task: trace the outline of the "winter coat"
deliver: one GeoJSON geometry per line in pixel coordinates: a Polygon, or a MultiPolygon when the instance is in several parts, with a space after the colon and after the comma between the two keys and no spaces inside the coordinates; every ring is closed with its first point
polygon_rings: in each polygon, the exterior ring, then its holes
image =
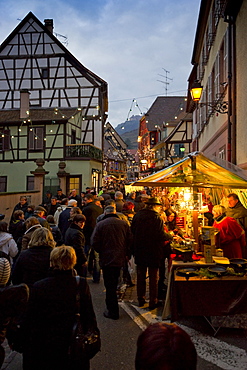
{"type": "Polygon", "coordinates": [[[66,231],[69,228],[70,224],[70,211],[72,207],[68,207],[68,206],[60,213],[58,222],[58,226],[63,236],[64,239],[66,231]]]}
{"type": "Polygon", "coordinates": [[[123,202],[125,201],[121,199],[117,199],[115,200],[116,206],[116,211],[118,212],[122,212],[123,206],[125,202],[123,202]]]}
{"type": "Polygon", "coordinates": [[[82,211],[86,218],[86,222],[84,227],[83,232],[85,236],[86,241],[86,245],[90,245],[90,240],[91,236],[96,224],[96,221],[97,217],[103,213],[103,209],[92,202],[91,202],[85,206],[82,211]]]}
{"type": "Polygon", "coordinates": [[[36,224],[32,226],[28,229],[27,229],[22,238],[22,246],[21,250],[23,250],[27,249],[33,233],[36,229],[42,227],[40,224],[36,224]]]}
{"type": "Polygon", "coordinates": [[[29,294],[29,290],[26,284],[19,284],[21,285],[13,286],[1,287],[0,290],[0,344],[2,344],[6,336],[7,331],[13,322],[18,322],[18,320],[23,313],[26,312],[28,298],[29,294]]]}
{"type": "Polygon", "coordinates": [[[12,263],[12,258],[13,258],[18,254],[18,250],[17,245],[12,236],[12,235],[6,232],[0,232],[0,251],[1,251],[7,254],[10,258],[10,262],[12,263]]]}
{"type": "Polygon", "coordinates": [[[62,245],[63,237],[61,232],[59,228],[56,224],[52,224],[50,223],[49,225],[52,233],[53,235],[53,237],[56,243],[56,246],[58,246],[62,245]]]}
{"type": "Polygon", "coordinates": [[[133,235],[133,253],[135,257],[135,262],[137,265],[149,267],[159,267],[160,263],[164,256],[166,251],[166,247],[164,244],[165,241],[173,239],[170,235],[164,231],[164,225],[162,220],[159,215],[156,211],[145,208],[137,212],[134,216],[132,221],[131,228],[133,235]]]}
{"type": "Polygon", "coordinates": [[[13,284],[26,283],[30,289],[35,282],[44,278],[48,276],[48,273],[50,265],[50,252],[52,251],[52,247],[48,246],[38,246],[40,247],[34,246],[36,247],[31,247],[21,252],[14,265],[12,276],[12,280],[13,284]]]}
{"type": "Polygon", "coordinates": [[[83,273],[82,269],[82,265],[84,265],[87,260],[87,258],[84,252],[85,240],[85,238],[82,230],[79,226],[74,223],[72,223],[65,233],[65,244],[74,248],[76,253],[77,258],[77,262],[75,266],[76,272],[77,270],[78,275],[82,275],[83,273]]]}
{"type": "Polygon", "coordinates": [[[54,215],[54,220],[56,224],[57,225],[58,225],[60,213],[66,209],[67,207],[67,205],[59,205],[57,208],[57,209],[54,215]]]}
{"type": "Polygon", "coordinates": [[[10,223],[9,228],[9,232],[13,237],[16,243],[18,243],[18,239],[22,237],[25,231],[25,226],[24,222],[26,221],[22,220],[18,219],[19,220],[14,220],[10,223]]]}
{"type": "MultiPolygon", "coordinates": [[[[75,321],[77,284],[74,276],[73,270],[54,270],[51,276],[35,283],[31,292],[29,309],[27,316],[27,323],[30,329],[30,347],[28,348],[27,355],[31,355],[31,360],[30,369],[43,370],[45,369],[50,370],[52,369],[69,370],[67,364],[68,348],[73,325],[75,321]]],[[[86,279],[80,278],[80,316],[85,333],[91,328],[98,331],[97,324],[89,288],[86,279]]],[[[82,365],[81,369],[87,368],[82,365]]]]}
{"type": "Polygon", "coordinates": [[[127,255],[130,258],[130,248],[132,241],[132,236],[130,228],[126,222],[122,220],[120,220],[116,214],[110,214],[106,215],[104,219],[97,223],[92,235],[91,240],[91,244],[95,251],[99,253],[100,263],[101,267],[109,266],[116,267],[123,267],[125,263],[127,255]]]}
{"type": "Polygon", "coordinates": [[[226,210],[226,216],[234,218],[238,223],[245,231],[247,234],[247,210],[242,204],[239,200],[234,207],[228,207],[226,210]]]}

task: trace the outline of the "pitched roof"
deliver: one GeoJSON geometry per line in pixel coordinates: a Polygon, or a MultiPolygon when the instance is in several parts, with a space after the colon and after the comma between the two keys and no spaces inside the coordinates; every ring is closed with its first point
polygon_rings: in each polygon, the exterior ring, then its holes
{"type": "Polygon", "coordinates": [[[54,113],[54,109],[34,109],[30,108],[30,114],[29,118],[20,118],[20,111],[19,109],[11,110],[0,110],[0,123],[11,124],[11,123],[16,124],[23,122],[25,120],[31,119],[32,122],[37,121],[49,121],[53,120],[55,121],[59,120],[60,121],[64,119],[65,121],[73,115],[74,115],[79,112],[74,109],[69,109],[63,108],[61,113],[59,110],[57,115],[54,113]],[[64,114],[64,118],[62,117],[64,114]]]}
{"type": "Polygon", "coordinates": [[[147,125],[148,130],[151,131],[155,130],[155,125],[159,125],[160,127],[167,122],[173,122],[177,124],[181,118],[181,113],[185,114],[186,104],[186,97],[182,96],[163,96],[161,97],[157,97],[152,105],[145,115],[146,119],[147,125]]]}
{"type": "Polygon", "coordinates": [[[32,20],[37,23],[40,28],[52,39],[54,43],[56,43],[63,52],[67,55],[68,59],[75,68],[77,68],[80,73],[89,79],[92,83],[97,84],[103,84],[107,85],[106,81],[105,81],[84,66],[77,60],[59,40],[47,28],[31,11],[26,16],[9,35],[3,42],[0,46],[0,54],[3,50],[18,33],[24,28],[26,24],[28,24],[28,28],[32,27],[32,22],[29,22],[32,20]]]}

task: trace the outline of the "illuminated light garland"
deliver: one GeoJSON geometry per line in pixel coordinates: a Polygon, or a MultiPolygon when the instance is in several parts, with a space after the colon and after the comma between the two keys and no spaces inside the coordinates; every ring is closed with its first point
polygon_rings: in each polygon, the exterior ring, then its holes
{"type": "MultiPolygon", "coordinates": [[[[68,119],[72,118],[73,120],[75,117],[75,115],[77,111],[81,111],[85,108],[80,107],[76,108],[75,114],[74,114],[69,117],[64,114],[56,107],[55,109],[54,107],[54,114],[57,115],[58,115],[59,112],[61,114],[63,119],[65,118],[68,119]]],[[[26,120],[23,120],[18,130],[20,132],[22,131],[22,127],[24,123],[25,125],[27,122],[32,124],[32,120],[30,118],[26,120]]],[[[91,119],[93,116],[93,118],[98,117],[94,114],[93,113],[92,117],[82,117],[82,120],[91,119]]],[[[95,108],[98,112],[100,110],[100,106],[96,105],[95,108]]],[[[30,115],[30,111],[28,110],[27,109],[26,113],[28,116],[30,115]]],[[[11,139],[15,138],[15,135],[9,135],[11,139]]],[[[7,135],[0,133],[2,138],[3,138],[7,135]]],[[[53,133],[53,129],[49,129],[49,133],[53,133]]],[[[34,138],[36,141],[39,137],[37,135],[34,138]]],[[[32,126],[29,130],[31,133],[33,130],[32,126]]],[[[102,120],[102,118],[100,115],[97,119],[102,120]]],[[[56,123],[57,122],[53,120],[52,123],[52,125],[56,123]]],[[[48,140],[46,139],[48,138],[44,138],[44,141],[48,140]]]]}

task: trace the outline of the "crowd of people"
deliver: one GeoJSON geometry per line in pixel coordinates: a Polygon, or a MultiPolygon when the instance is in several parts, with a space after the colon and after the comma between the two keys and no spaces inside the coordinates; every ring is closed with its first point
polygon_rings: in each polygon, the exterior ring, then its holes
{"type": "MultiPolygon", "coordinates": [[[[12,322],[21,327],[26,336],[23,346],[23,369],[50,369],[60,357],[59,369],[68,369],[66,346],[68,347],[73,318],[76,308],[76,274],[81,277],[82,284],[81,297],[82,317],[88,316],[88,321],[83,322],[86,331],[89,324],[97,330],[97,324],[86,278],[92,277],[92,283],[99,284],[102,272],[106,293],[106,309],[103,313],[104,317],[115,320],[119,319],[117,289],[121,279],[128,286],[133,286],[129,269],[129,260],[134,258],[137,275],[137,293],[138,303],[141,308],[147,303],[146,290],[146,280],[149,276],[149,292],[148,309],[153,309],[164,302],[166,292],[165,279],[165,260],[170,258],[172,240],[183,241],[184,233],[176,224],[176,213],[166,196],[157,197],[153,195],[150,189],[125,194],[123,190],[102,188],[98,194],[94,189],[87,188],[85,192],[78,194],[74,188],[67,198],[61,188],[54,197],[49,190],[40,205],[29,205],[26,196],[20,196],[20,202],[14,207],[9,226],[4,220],[0,221],[0,337],[1,344],[7,332],[9,343],[14,347],[12,322]],[[6,310],[4,297],[9,295],[14,301],[18,300],[18,310],[6,310]],[[42,367],[51,354],[50,345],[54,349],[49,367],[42,367]]],[[[236,194],[232,193],[228,195],[229,205],[227,209],[219,205],[213,206],[214,226],[220,230],[221,245],[225,255],[231,258],[245,256],[245,228],[247,217],[247,211],[240,202],[236,194]]],[[[135,368],[144,369],[141,364],[146,357],[138,352],[135,368]]],[[[1,347],[0,365],[5,357],[1,347]]],[[[158,328],[167,333],[173,331],[169,328],[158,328]]],[[[140,347],[143,339],[138,339],[140,347]]],[[[89,361],[84,367],[89,369],[89,361]]],[[[149,344],[146,338],[143,343],[149,344]]],[[[168,367],[174,370],[178,367],[168,367]]]]}

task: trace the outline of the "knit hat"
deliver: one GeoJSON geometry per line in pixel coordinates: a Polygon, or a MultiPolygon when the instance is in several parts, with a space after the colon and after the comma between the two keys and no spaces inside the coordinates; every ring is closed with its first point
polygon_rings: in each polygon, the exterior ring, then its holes
{"type": "Polygon", "coordinates": [[[1,258],[0,259],[0,286],[5,286],[7,283],[10,277],[11,269],[9,261],[5,258],[3,257],[1,258]]]}

